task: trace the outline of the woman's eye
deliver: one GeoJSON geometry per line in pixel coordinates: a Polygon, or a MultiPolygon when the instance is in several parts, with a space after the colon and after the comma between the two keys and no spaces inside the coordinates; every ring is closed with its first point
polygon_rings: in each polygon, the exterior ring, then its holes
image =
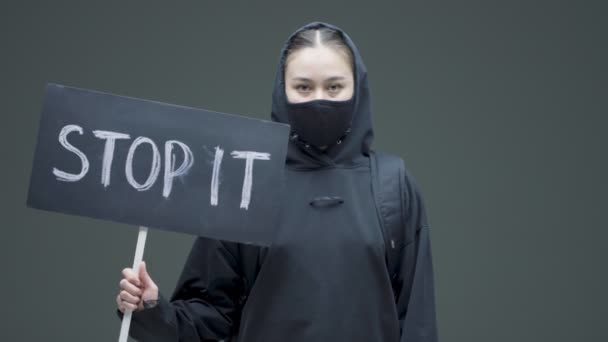
{"type": "Polygon", "coordinates": [[[334,85],[330,85],[330,87],[329,87],[331,91],[336,91],[341,89],[342,87],[342,85],[340,84],[332,84],[334,85]]]}
{"type": "Polygon", "coordinates": [[[308,91],[309,89],[310,88],[306,85],[297,85],[296,88],[298,91],[308,91]]]}

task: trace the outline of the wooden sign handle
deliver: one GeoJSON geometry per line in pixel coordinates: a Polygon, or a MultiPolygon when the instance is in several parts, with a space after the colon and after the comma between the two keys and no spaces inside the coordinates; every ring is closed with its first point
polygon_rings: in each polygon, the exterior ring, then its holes
{"type": "MultiPolygon", "coordinates": [[[[141,261],[142,262],[148,227],[140,226],[138,236],[135,253],[133,265],[133,270],[135,274],[139,274],[139,269],[141,261]]],[[[129,329],[132,316],[132,310],[125,310],[122,320],[119,338],[119,342],[127,342],[129,329]]]]}

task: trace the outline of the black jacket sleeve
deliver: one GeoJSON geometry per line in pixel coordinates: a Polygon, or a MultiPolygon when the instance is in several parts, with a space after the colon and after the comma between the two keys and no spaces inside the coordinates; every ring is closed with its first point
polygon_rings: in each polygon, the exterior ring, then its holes
{"type": "MultiPolygon", "coordinates": [[[[168,300],[159,292],[159,302],[155,307],[137,311],[133,313],[129,335],[139,341],[152,342],[156,341],[171,342],[188,342],[227,339],[238,326],[243,292],[243,284],[239,262],[239,250],[237,244],[229,242],[197,237],[190,252],[171,298],[168,300]]],[[[122,318],[123,314],[117,309],[118,316],[122,318]]]]}
{"type": "Polygon", "coordinates": [[[415,180],[406,168],[404,184],[405,243],[403,247],[401,256],[396,297],[396,301],[401,327],[401,342],[438,342],[438,337],[436,317],[434,279],[429,225],[427,221],[426,211],[423,197],[415,180]]]}

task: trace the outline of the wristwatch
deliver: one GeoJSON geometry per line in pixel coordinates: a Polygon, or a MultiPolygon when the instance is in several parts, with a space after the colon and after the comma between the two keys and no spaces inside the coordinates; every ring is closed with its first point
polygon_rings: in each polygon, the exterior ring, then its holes
{"type": "Polygon", "coordinates": [[[158,305],[158,300],[145,300],[144,299],[143,304],[144,309],[149,309],[153,308],[158,305]]]}

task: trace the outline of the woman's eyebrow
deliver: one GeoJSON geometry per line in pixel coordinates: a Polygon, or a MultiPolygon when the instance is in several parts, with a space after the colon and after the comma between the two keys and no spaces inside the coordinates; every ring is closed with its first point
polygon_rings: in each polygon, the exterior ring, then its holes
{"type": "Polygon", "coordinates": [[[309,82],[311,81],[311,79],[303,77],[293,77],[292,80],[296,81],[300,81],[309,82]]]}
{"type": "MultiPolygon", "coordinates": [[[[346,78],[342,76],[334,76],[325,80],[325,82],[329,82],[339,80],[345,80],[346,78]]],[[[292,80],[297,81],[311,82],[312,80],[308,78],[302,77],[293,77],[292,80]]]]}

